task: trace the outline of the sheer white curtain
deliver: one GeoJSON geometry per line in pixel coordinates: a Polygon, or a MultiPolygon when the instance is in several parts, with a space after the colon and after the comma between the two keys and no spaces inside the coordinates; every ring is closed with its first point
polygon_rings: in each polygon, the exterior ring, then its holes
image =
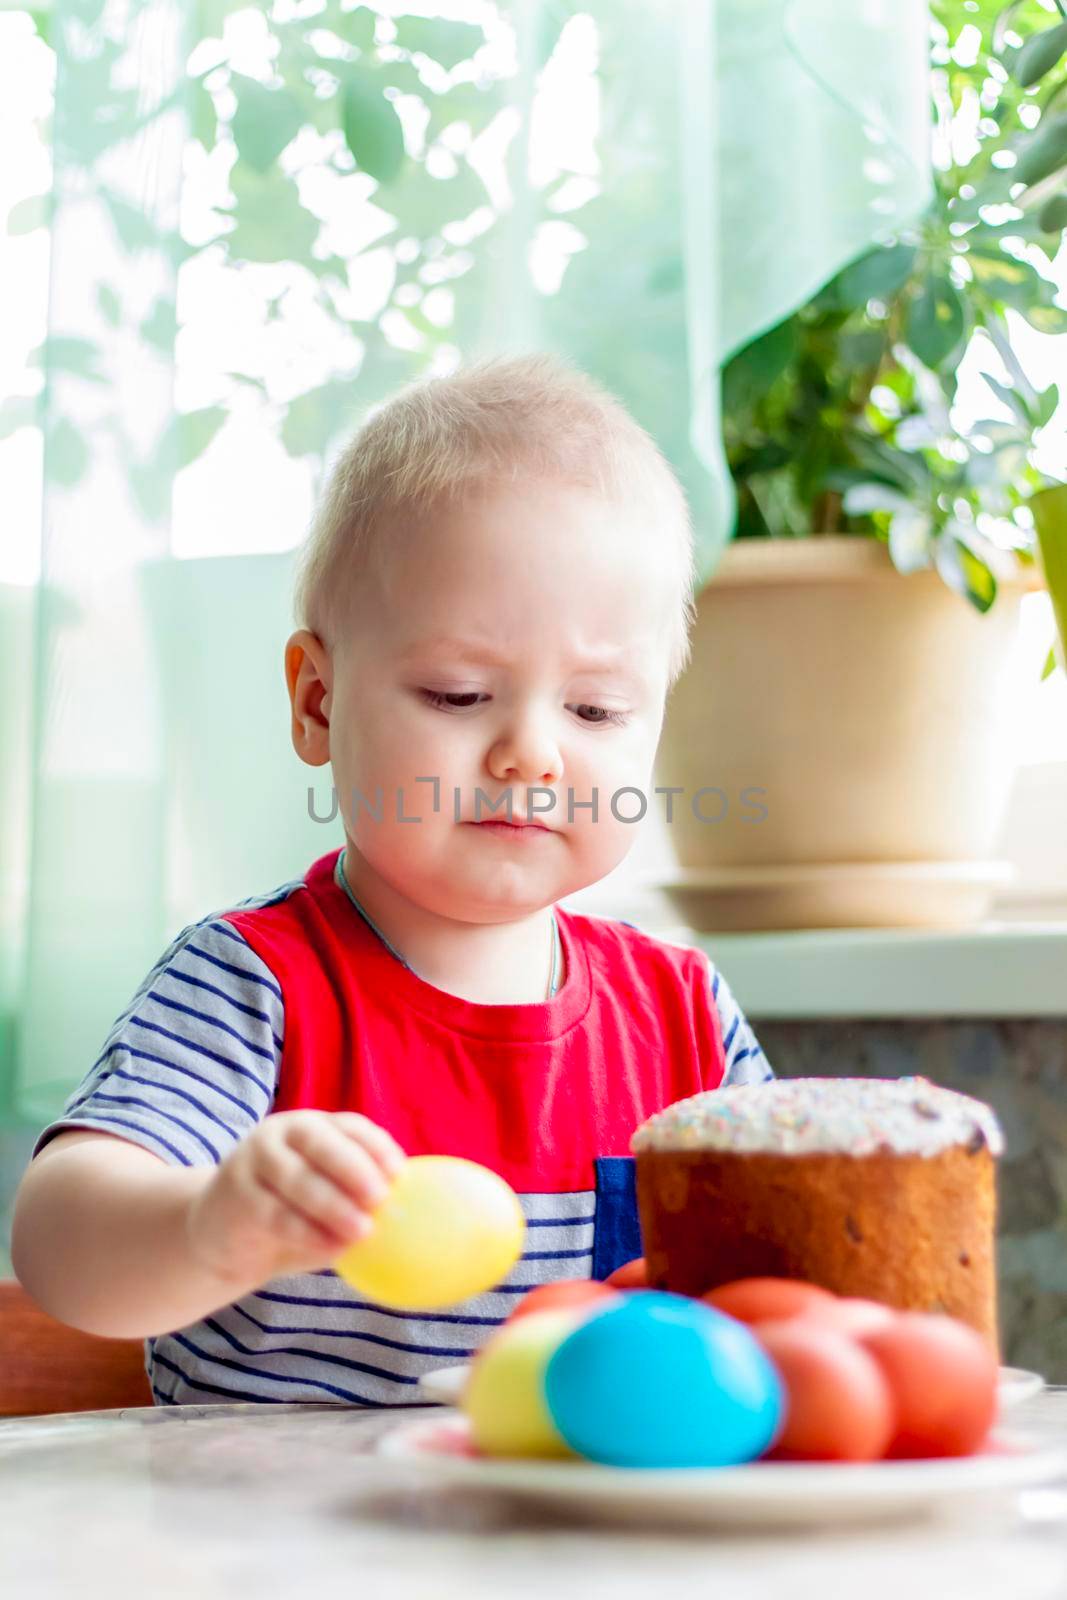
{"type": "MultiPolygon", "coordinates": [[[[315,90],[263,42],[280,32],[274,9],[230,9],[224,0],[58,0],[51,25],[57,60],[44,427],[46,483],[39,577],[0,580],[0,801],[0,1122],[25,1133],[55,1114],[155,959],[188,922],[299,875],[342,834],[308,816],[309,781],[321,815],[329,808],[329,774],[304,768],[291,750],[282,663],[294,560],[312,490],[340,433],[403,377],[492,348],[543,343],[568,353],[614,388],[668,449],[691,494],[706,574],[729,532],[729,496],[717,437],[718,367],[725,356],[923,204],[928,180],[926,14],[919,0],[871,0],[845,11],[826,0],[692,0],[684,6],[601,0],[565,21],[573,60],[555,46],[564,13],[549,0],[471,5],[500,46],[501,116],[484,142],[503,141],[507,186],[436,229],[421,257],[418,220],[472,184],[482,92],[460,24],[379,7],[380,18],[324,0],[339,46],[313,42],[315,90]],[[339,163],[336,128],[299,125],[297,91],[311,93],[309,117],[326,119],[327,81],[344,70],[399,84],[408,176],[389,183],[339,163]],[[228,435],[262,413],[275,427],[261,445],[284,487],[267,503],[254,468],[213,501],[201,478],[228,435]],[[558,111],[542,120],[556,157],[534,160],[535,99],[566,68],[560,102],[582,110],[571,154],[559,157],[558,111]],[[360,324],[350,297],[378,271],[388,274],[389,307],[360,324]],[[293,98],[296,134],[283,159],[272,149],[281,97],[257,123],[265,92],[293,98]],[[278,351],[283,376],[220,371],[239,360],[238,332],[249,360],[278,351]],[[213,341],[197,317],[225,279],[226,308],[213,341]],[[303,393],[314,338],[339,356],[303,393]],[[303,295],[319,321],[296,333],[287,308],[303,295]],[[194,453],[209,448],[180,478],[181,550],[176,549],[174,479],[194,453]],[[369,237],[398,217],[388,263],[369,237]],[[320,321],[326,304],[345,307],[346,327],[320,321]],[[451,124],[441,108],[450,94],[466,110],[451,124]],[[340,209],[320,218],[327,188],[340,209]]],[[[648,883],[671,859],[655,796],[627,864],[571,903],[657,925],[671,917],[648,883]]],[[[383,148],[358,131],[367,161],[383,163],[383,148]]]]}

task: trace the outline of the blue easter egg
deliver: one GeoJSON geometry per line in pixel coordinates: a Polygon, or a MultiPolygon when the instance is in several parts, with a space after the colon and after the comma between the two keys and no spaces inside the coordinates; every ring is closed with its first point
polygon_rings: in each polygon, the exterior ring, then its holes
{"type": "Polygon", "coordinates": [[[784,1420],[785,1392],[776,1369],[747,1326],[699,1301],[666,1292],[634,1291],[590,1314],[564,1339],[549,1360],[544,1377],[545,1398],[557,1429],[572,1450],[594,1461],[625,1467],[710,1467],[737,1464],[760,1456],[774,1441],[784,1420]]]}

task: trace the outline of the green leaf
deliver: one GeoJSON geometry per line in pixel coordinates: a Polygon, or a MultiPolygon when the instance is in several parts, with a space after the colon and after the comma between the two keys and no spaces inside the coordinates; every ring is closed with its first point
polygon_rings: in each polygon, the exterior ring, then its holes
{"type": "Polygon", "coordinates": [[[723,373],[723,409],[730,413],[753,404],[766,393],[786,370],[797,349],[797,330],[794,318],[788,317],[745,346],[728,361],[723,373]]]}
{"type": "MultiPolygon", "coordinates": [[[[429,143],[438,138],[443,129],[457,122],[467,122],[475,136],[485,128],[499,109],[501,102],[501,91],[499,82],[478,83],[461,81],[442,93],[430,97],[430,117],[425,134],[429,143]]],[[[395,64],[389,63],[391,73],[395,64]]]]}
{"type": "Polygon", "coordinates": [[[957,195],[950,198],[948,211],[951,222],[972,223],[979,221],[982,208],[1008,202],[1014,180],[1011,169],[991,168],[986,174],[974,184],[975,193],[967,199],[957,195]]]}
{"type": "Polygon", "coordinates": [[[144,213],[108,190],[100,190],[101,196],[107,205],[119,241],[127,252],[157,246],[159,235],[157,229],[144,213]]]}
{"type": "Polygon", "coordinates": [[[319,219],[302,207],[295,181],[275,169],[262,176],[238,164],[230,173],[230,184],[237,202],[233,211],[238,226],[224,239],[229,259],[259,262],[302,261],[310,255],[320,229],[319,219]]]}
{"type": "Polygon", "coordinates": [[[1059,388],[1054,382],[1039,394],[1036,412],[1036,427],[1045,427],[1054,415],[1059,403],[1059,388]]]}
{"type": "Polygon", "coordinates": [[[1004,384],[988,373],[983,372],[981,376],[998,399],[1011,410],[1016,417],[1025,425],[1030,425],[1032,421],[1031,412],[1023,396],[1010,386],[1004,384]]]}
{"type": "Polygon", "coordinates": [[[1054,172],[1067,161],[1067,114],[1051,117],[1046,115],[1039,123],[1034,135],[1026,144],[1014,167],[1010,169],[1008,174],[1012,184],[1020,183],[1030,186],[1054,172]]]}
{"type": "Polygon", "coordinates": [[[451,222],[463,220],[480,207],[488,204],[489,198],[482,180],[466,160],[461,158],[455,175],[448,178],[434,177],[423,164],[413,163],[405,173],[403,182],[390,191],[388,207],[397,220],[401,233],[408,233],[424,240],[440,234],[444,226],[451,222]]]}
{"type": "Polygon", "coordinates": [[[994,0],[995,17],[992,35],[992,51],[998,57],[1006,55],[1010,48],[1006,44],[1006,33],[1010,29],[1013,15],[1020,7],[1022,0],[1011,0],[1005,5],[999,4],[999,0],[994,0]]]}
{"type": "Polygon", "coordinates": [[[972,248],[967,257],[973,271],[976,288],[991,299],[1016,310],[1041,331],[1056,332],[1067,313],[1055,304],[1058,291],[1057,284],[1040,273],[1028,262],[1014,259],[996,247],[983,247],[972,248]]]}
{"type": "Polygon", "coordinates": [[[335,436],[352,421],[357,402],[354,380],[335,380],[298,396],[290,402],[281,430],[282,443],[290,455],[298,457],[309,454],[321,455],[335,436]]]}
{"type": "Polygon", "coordinates": [[[139,330],[142,338],[154,348],[169,356],[173,350],[177,332],[176,311],[174,299],[164,297],[156,301],[150,313],[142,322],[139,330]]]}
{"type": "Polygon", "coordinates": [[[884,482],[897,487],[907,496],[916,492],[926,498],[930,485],[930,470],[922,454],[904,452],[882,441],[857,433],[852,436],[852,451],[857,462],[863,467],[866,477],[877,482],[884,482]]]}
{"type": "Polygon", "coordinates": [[[130,461],[126,467],[126,481],[136,500],[142,516],[150,523],[161,523],[166,519],[170,505],[172,478],[172,470],[162,470],[154,457],[150,461],[130,461]]]}
{"type": "Polygon", "coordinates": [[[1038,305],[1030,308],[1024,314],[1031,326],[1040,332],[1048,334],[1062,334],[1067,332],[1067,308],[1054,305],[1038,305]]]}
{"type": "Polygon", "coordinates": [[[572,14],[572,6],[565,4],[553,4],[551,0],[541,0],[535,9],[533,23],[533,66],[535,71],[542,69],[553,54],[564,24],[572,14]]]}
{"type": "Polygon", "coordinates": [[[873,250],[844,268],[834,280],[837,300],[841,305],[858,306],[873,298],[885,300],[897,291],[907,279],[913,268],[916,252],[913,246],[898,243],[873,250]]]}
{"type": "Polygon", "coordinates": [[[293,399],[281,428],[282,443],[292,456],[323,455],[337,437],[351,429],[358,413],[412,376],[412,367],[419,359],[415,354],[396,349],[376,335],[365,347],[357,375],[334,379],[293,399]]]}
{"type": "Polygon", "coordinates": [[[1042,682],[1048,679],[1057,670],[1058,662],[1055,647],[1050,647],[1041,675],[1042,682]]]}
{"type": "Polygon", "coordinates": [[[855,516],[869,515],[875,512],[885,512],[901,515],[913,512],[913,508],[906,496],[881,483],[873,482],[863,482],[847,488],[844,494],[843,507],[847,514],[855,516]]]}
{"type": "Polygon", "coordinates": [[[402,127],[393,105],[385,99],[378,82],[374,78],[351,71],[344,85],[342,99],[342,126],[346,143],[361,170],[366,171],[380,183],[385,184],[395,179],[404,166],[405,152],[402,127]]]}
{"type": "Polygon", "coordinates": [[[50,218],[51,193],[45,193],[24,198],[15,204],[9,212],[7,222],[7,231],[10,236],[21,236],[48,225],[50,218]]]}
{"type": "Polygon", "coordinates": [[[997,591],[996,578],[985,562],[969,548],[962,538],[946,529],[936,542],[935,558],[938,571],[943,579],[950,587],[963,596],[981,613],[987,612],[995,602],[997,591]]]}
{"type": "Polygon", "coordinates": [[[121,304],[115,291],[108,283],[100,282],[97,286],[97,303],[101,313],[107,323],[113,328],[117,328],[121,320],[121,304]]]}
{"type": "Polygon", "coordinates": [[[237,106],[231,125],[240,158],[259,173],[267,172],[304,124],[304,113],[298,101],[284,89],[270,89],[255,80],[232,73],[231,84],[237,94],[237,106]]]}
{"type": "Polygon", "coordinates": [[[351,393],[363,407],[393,392],[401,385],[412,380],[422,365],[422,359],[416,352],[402,351],[379,336],[366,342],[355,384],[351,389],[351,393]]]}
{"type": "Polygon", "coordinates": [[[445,19],[403,16],[398,18],[396,43],[402,48],[411,52],[425,54],[448,70],[471,58],[485,42],[484,29],[478,25],[445,19]]]}
{"type": "Polygon", "coordinates": [[[107,381],[106,375],[99,367],[100,351],[97,345],[91,341],[74,335],[50,335],[43,343],[32,351],[28,359],[32,363],[43,363],[50,371],[59,371],[82,378],[88,381],[100,383],[107,381]]]}
{"type": "Polygon", "coordinates": [[[1012,75],[1024,89],[1037,83],[1060,59],[1067,50],[1067,20],[1028,37],[1017,52],[1012,65],[1012,75]]]}
{"type": "Polygon", "coordinates": [[[964,479],[967,486],[979,490],[990,489],[995,491],[999,489],[1005,477],[1000,457],[995,451],[985,453],[971,447],[964,469],[964,479]]]}
{"type": "Polygon", "coordinates": [[[851,373],[863,372],[877,366],[886,350],[888,338],[881,327],[860,327],[853,330],[840,333],[838,340],[838,352],[844,369],[851,373]]]}
{"type": "Polygon", "coordinates": [[[209,154],[217,142],[218,130],[218,115],[212,94],[206,87],[202,77],[192,81],[190,114],[192,134],[209,154]]]}
{"type": "Polygon", "coordinates": [[[973,424],[973,431],[976,436],[987,438],[993,447],[992,454],[995,465],[995,475],[991,474],[991,481],[1002,483],[1012,483],[1026,467],[1031,431],[1029,427],[1020,427],[1017,422],[998,422],[982,418],[973,424]]]}
{"type": "Polygon", "coordinates": [[[68,419],[59,416],[48,431],[45,454],[45,480],[70,488],[75,486],[81,479],[87,467],[89,456],[88,449],[80,433],[68,419]]]}
{"type": "Polygon", "coordinates": [[[909,301],[906,309],[904,329],[905,338],[914,352],[927,367],[935,369],[953,352],[961,341],[966,327],[965,307],[958,292],[948,279],[929,276],[918,293],[909,301]]]}
{"type": "Polygon", "coordinates": [[[186,467],[199,457],[209,446],[227,419],[228,413],[223,406],[210,406],[187,413],[175,415],[172,422],[177,444],[176,467],[181,468],[186,467]]]}
{"type": "MultiPolygon", "coordinates": [[[[346,42],[363,52],[370,51],[374,45],[376,26],[376,14],[371,8],[361,5],[344,11],[336,4],[330,4],[324,19],[330,29],[346,42]]],[[[316,16],[316,23],[321,20],[316,16]]]]}
{"type": "Polygon", "coordinates": [[[1037,214],[1037,221],[1042,230],[1049,233],[1059,233],[1067,228],[1067,193],[1061,193],[1051,197],[1042,205],[1037,214]]]}
{"type": "Polygon", "coordinates": [[[1027,431],[1014,422],[982,418],[976,420],[973,424],[974,431],[985,435],[996,449],[1013,445],[1025,437],[1027,431]]]}
{"type": "Polygon", "coordinates": [[[36,425],[39,419],[38,400],[36,396],[17,395],[8,397],[0,405],[0,440],[5,440],[22,427],[36,425]]]}
{"type": "Polygon", "coordinates": [[[932,522],[929,514],[911,507],[892,516],[889,529],[889,547],[891,558],[898,571],[908,574],[928,568],[932,562],[931,547],[932,522]]]}

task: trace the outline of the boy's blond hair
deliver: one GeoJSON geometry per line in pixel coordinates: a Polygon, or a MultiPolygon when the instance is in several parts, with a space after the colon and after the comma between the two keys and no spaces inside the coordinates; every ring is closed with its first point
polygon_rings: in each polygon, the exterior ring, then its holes
{"type": "Polygon", "coordinates": [[[301,557],[294,600],[295,620],[333,648],[351,611],[353,589],[362,561],[373,558],[389,521],[409,510],[423,512],[478,485],[544,477],[591,489],[622,506],[647,510],[650,532],[678,573],[679,604],[670,642],[668,690],[688,663],[690,630],[695,617],[692,527],[684,491],[651,437],[614,397],[582,372],[554,355],[538,353],[481,361],[447,375],[411,383],[369,416],[335,463],[301,557]]]}

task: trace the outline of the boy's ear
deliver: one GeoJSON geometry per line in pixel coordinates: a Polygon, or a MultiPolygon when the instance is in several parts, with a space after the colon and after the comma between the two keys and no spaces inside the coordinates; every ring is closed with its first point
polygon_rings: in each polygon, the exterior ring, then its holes
{"type": "Polygon", "coordinates": [[[307,765],[320,766],[330,761],[329,718],[332,695],[332,665],[328,651],[316,634],[306,629],[301,629],[290,636],[285,647],[285,672],[292,713],[291,736],[295,752],[307,765]]]}

